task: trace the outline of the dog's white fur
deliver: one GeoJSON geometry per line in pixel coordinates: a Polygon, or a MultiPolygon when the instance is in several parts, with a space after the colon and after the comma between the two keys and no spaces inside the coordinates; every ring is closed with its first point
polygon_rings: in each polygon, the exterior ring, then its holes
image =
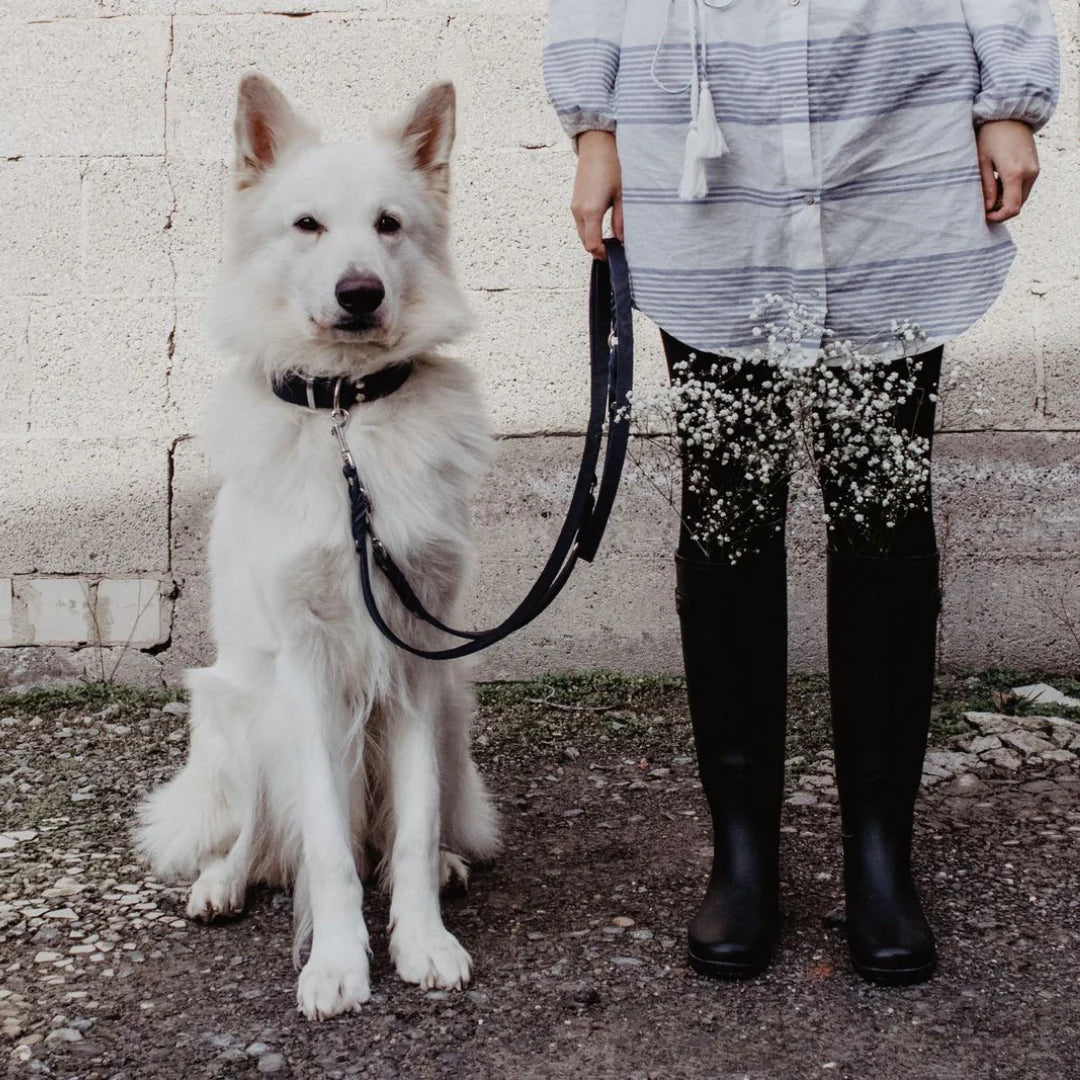
{"type": "MultiPolygon", "coordinates": [[[[467,329],[467,309],[448,252],[448,161],[454,133],[454,96],[450,84],[432,86],[401,120],[355,145],[325,145],[268,79],[250,74],[241,82],[236,123],[237,157],[215,321],[220,341],[239,360],[214,390],[205,426],[205,442],[222,481],[209,540],[216,664],[190,672],[190,754],[183,770],[142,805],[136,842],[158,874],[171,878],[195,877],[187,912],[195,918],[238,913],[249,883],[295,884],[295,958],[311,943],[298,983],[298,1008],[318,1019],[358,1008],[370,996],[368,936],[361,908],[367,853],[377,852],[391,892],[391,954],[401,978],[424,987],[460,987],[470,979],[471,958],[443,924],[439,900],[440,875],[462,866],[458,857],[488,859],[497,847],[495,816],[467,747],[472,698],[458,664],[416,659],[385,641],[363,607],[339,454],[329,432],[329,415],[282,402],[271,393],[271,376],[290,369],[314,375],[362,375],[409,357],[416,369],[399,391],[354,408],[345,435],[373,501],[376,530],[430,610],[451,622],[470,553],[470,500],[492,450],[486,417],[472,374],[435,350],[467,329]],[[370,327],[344,328],[334,288],[344,275],[377,274],[387,294],[370,327]],[[303,232],[293,224],[303,216],[315,218],[320,230],[303,232]],[[384,213],[401,222],[396,233],[378,229],[384,213]]],[[[378,600],[398,634],[429,648],[449,643],[408,616],[375,571],[378,600]]]]}

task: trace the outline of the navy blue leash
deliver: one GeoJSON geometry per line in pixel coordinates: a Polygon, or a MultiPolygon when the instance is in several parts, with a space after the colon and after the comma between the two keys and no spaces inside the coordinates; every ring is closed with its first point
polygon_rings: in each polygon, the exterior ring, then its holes
{"type": "Polygon", "coordinates": [[[593,262],[590,295],[590,413],[581,461],[566,517],[546,564],[528,594],[501,624],[483,631],[462,631],[450,627],[428,612],[372,528],[370,500],[345,441],[340,421],[332,427],[341,451],[350,504],[351,531],[359,560],[362,592],[369,615],[384,636],[399,647],[421,658],[444,660],[462,657],[489,647],[536,619],[552,602],[565,585],[578,559],[590,562],[595,558],[614,502],[626,454],[629,431],[630,396],[633,379],[633,342],[632,309],[628,268],[622,244],[610,238],[606,243],[608,259],[593,262]],[[371,577],[371,559],[383,574],[405,608],[415,617],[442,632],[463,640],[462,644],[439,650],[422,649],[403,641],[388,625],[376,604],[371,577]],[[598,482],[597,469],[606,426],[607,438],[602,470],[598,482]]]}

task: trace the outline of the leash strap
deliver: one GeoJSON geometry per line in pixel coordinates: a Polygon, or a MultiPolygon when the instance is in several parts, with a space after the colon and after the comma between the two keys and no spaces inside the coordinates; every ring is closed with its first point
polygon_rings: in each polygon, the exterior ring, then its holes
{"type": "Polygon", "coordinates": [[[550,555],[533,587],[510,615],[496,627],[480,631],[462,631],[447,626],[427,610],[372,528],[370,500],[342,433],[347,413],[336,408],[332,416],[332,431],[339,444],[349,494],[351,530],[359,561],[362,592],[369,615],[382,634],[397,646],[414,655],[428,659],[447,660],[482,651],[531,622],[545,610],[564,587],[579,557],[591,563],[597,553],[615,498],[625,458],[629,433],[630,394],[633,381],[633,328],[629,274],[623,247],[616,239],[606,239],[608,260],[594,260],[590,287],[590,412],[581,460],[568,511],[550,555]],[[462,644],[439,650],[422,649],[405,642],[390,628],[377,605],[371,579],[372,559],[391,586],[401,603],[413,616],[444,633],[462,639],[462,644]],[[599,484],[596,472],[606,425],[607,443],[599,484]]]}

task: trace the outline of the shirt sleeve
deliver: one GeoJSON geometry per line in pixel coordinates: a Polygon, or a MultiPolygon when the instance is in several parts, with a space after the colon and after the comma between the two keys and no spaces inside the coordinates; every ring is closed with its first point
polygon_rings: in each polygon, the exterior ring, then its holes
{"type": "Polygon", "coordinates": [[[627,0],[551,0],[544,60],[544,76],[548,95],[568,135],[574,137],[586,130],[614,131],[616,126],[615,87],[627,0]]]}
{"type": "Polygon", "coordinates": [[[1053,20],[1047,0],[963,0],[965,14],[979,64],[981,87],[974,103],[975,123],[1006,119],[1025,121],[1036,131],[1050,119],[1058,100],[1060,72],[1059,47],[1053,20]]]}

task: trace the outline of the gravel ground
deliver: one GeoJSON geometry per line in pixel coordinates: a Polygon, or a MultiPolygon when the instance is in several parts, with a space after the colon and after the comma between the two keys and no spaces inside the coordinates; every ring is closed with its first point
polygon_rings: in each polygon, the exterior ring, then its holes
{"type": "Polygon", "coordinates": [[[507,849],[495,865],[476,869],[469,891],[445,898],[446,919],[477,962],[474,984],[464,993],[424,992],[397,982],[386,955],[386,898],[369,890],[375,997],[362,1014],[314,1025],[295,1014],[288,897],[264,889],[253,892],[244,918],[204,928],[182,918],[183,890],[155,882],[134,861],[125,835],[137,797],[181,762],[186,739],[183,703],[100,689],[0,698],[0,1064],[10,1075],[122,1080],[215,1077],[541,1078],[732,1078],[871,1077],[1070,1080],[1080,1077],[1080,781],[1072,740],[1080,734],[1075,715],[1040,717],[997,694],[1011,680],[992,674],[943,688],[919,815],[917,844],[925,898],[940,941],[941,974],[925,986],[896,990],[870,988],[850,973],[837,912],[841,900],[837,812],[828,756],[823,686],[816,680],[793,681],[789,797],[784,828],[784,934],[777,960],[766,975],[742,985],[716,985],[691,975],[684,964],[683,928],[701,892],[708,854],[708,826],[693,764],[681,688],[675,681],[553,678],[540,683],[482,687],[477,751],[503,814],[507,849]]]}

